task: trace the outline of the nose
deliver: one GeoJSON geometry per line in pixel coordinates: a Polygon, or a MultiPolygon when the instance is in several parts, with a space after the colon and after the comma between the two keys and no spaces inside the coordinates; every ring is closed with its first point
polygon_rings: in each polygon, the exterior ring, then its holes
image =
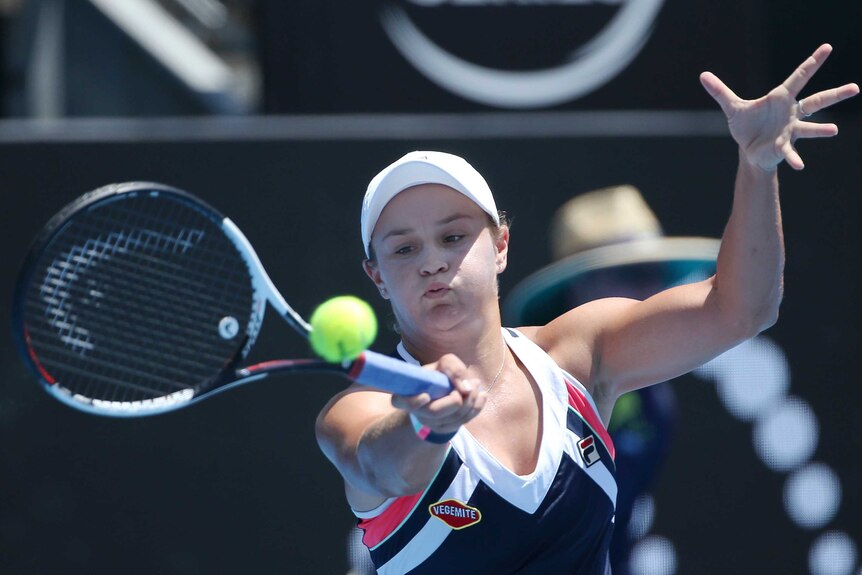
{"type": "Polygon", "coordinates": [[[428,276],[447,271],[448,269],[448,264],[437,250],[430,249],[426,251],[426,256],[423,260],[420,266],[420,274],[423,276],[428,276]]]}

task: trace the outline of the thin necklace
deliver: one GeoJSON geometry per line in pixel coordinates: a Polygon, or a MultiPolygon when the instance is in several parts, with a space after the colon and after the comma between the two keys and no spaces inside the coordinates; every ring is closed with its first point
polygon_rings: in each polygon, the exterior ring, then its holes
{"type": "Polygon", "coordinates": [[[485,390],[486,393],[490,393],[491,389],[493,388],[501,374],[508,354],[506,353],[505,344],[504,342],[504,356],[499,369],[497,373],[489,386],[485,390]]]}

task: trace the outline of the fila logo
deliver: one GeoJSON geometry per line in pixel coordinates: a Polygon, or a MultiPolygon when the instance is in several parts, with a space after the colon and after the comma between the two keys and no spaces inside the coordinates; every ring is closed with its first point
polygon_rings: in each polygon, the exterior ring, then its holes
{"type": "Polygon", "coordinates": [[[476,524],[481,520],[482,514],[477,508],[473,507],[454,499],[448,499],[429,505],[429,514],[445,523],[453,529],[458,530],[466,528],[476,524]]]}
{"type": "Polygon", "coordinates": [[[578,442],[578,446],[583,459],[588,467],[600,460],[600,455],[595,445],[595,437],[591,435],[586,438],[578,442]]]}

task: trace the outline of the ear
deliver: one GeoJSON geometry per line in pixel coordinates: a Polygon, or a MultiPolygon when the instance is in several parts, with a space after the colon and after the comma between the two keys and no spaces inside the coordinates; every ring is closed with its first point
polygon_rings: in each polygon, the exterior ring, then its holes
{"type": "Polygon", "coordinates": [[[500,230],[495,240],[497,274],[501,273],[506,269],[509,243],[510,238],[508,226],[501,226],[500,230]]]}
{"type": "Polygon", "coordinates": [[[363,261],[363,268],[366,274],[373,282],[379,291],[382,298],[388,300],[389,298],[385,285],[381,277],[380,272],[376,265],[376,263],[371,260],[367,259],[363,261]]]}

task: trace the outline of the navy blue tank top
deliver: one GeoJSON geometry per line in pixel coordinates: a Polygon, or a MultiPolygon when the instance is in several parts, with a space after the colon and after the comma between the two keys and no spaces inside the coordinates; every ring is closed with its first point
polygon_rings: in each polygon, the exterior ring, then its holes
{"type": "MultiPolygon", "coordinates": [[[[616,492],[613,444],[599,417],[595,403],[584,388],[574,377],[560,369],[542,349],[515,330],[504,329],[504,340],[537,382],[542,396],[543,435],[536,469],[529,475],[519,476],[502,465],[463,427],[451,441],[447,456],[430,485],[418,494],[390,499],[372,511],[356,513],[363,538],[380,575],[441,573],[481,575],[522,574],[575,574],[604,575],[609,572],[608,549],[613,529],[616,492]]],[[[399,345],[399,352],[406,361],[417,362],[399,345]]]]}

